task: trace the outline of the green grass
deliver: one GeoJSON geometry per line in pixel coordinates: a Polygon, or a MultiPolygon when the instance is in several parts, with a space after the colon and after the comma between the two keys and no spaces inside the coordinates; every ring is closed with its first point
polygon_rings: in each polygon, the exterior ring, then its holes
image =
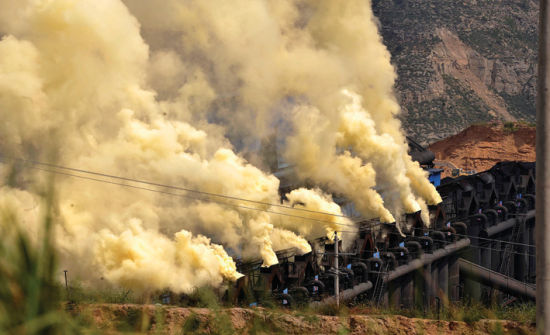
{"type": "Polygon", "coordinates": [[[0,268],[0,334],[77,334],[81,332],[77,322],[62,310],[60,286],[55,281],[56,269],[56,255],[54,249],[52,233],[53,226],[52,201],[54,196],[52,182],[48,186],[42,194],[46,194],[42,200],[45,210],[38,238],[35,243],[21,226],[19,219],[11,208],[2,208],[0,215],[0,268]]]}

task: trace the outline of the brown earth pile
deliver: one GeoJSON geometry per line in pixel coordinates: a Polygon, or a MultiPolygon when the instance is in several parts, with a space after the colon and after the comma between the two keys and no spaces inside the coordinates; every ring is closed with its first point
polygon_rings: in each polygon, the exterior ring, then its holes
{"type": "Polygon", "coordinates": [[[508,321],[482,320],[469,324],[462,322],[410,318],[393,315],[365,315],[329,316],[259,308],[249,309],[238,308],[224,309],[186,308],[155,305],[131,305],[100,304],[80,307],[75,311],[89,321],[92,327],[104,333],[117,334],[123,331],[131,331],[161,334],[316,334],[398,334],[409,335],[422,334],[426,335],[437,334],[535,334],[534,326],[508,321]]]}
{"type": "MultiPolygon", "coordinates": [[[[490,169],[496,163],[502,161],[535,161],[536,157],[535,147],[536,137],[535,127],[518,123],[512,124],[501,124],[473,125],[455,135],[434,143],[428,147],[436,155],[436,166],[439,161],[449,162],[453,164],[458,168],[480,172],[490,169]]],[[[451,168],[440,166],[445,169],[444,176],[449,176],[451,168]]]]}

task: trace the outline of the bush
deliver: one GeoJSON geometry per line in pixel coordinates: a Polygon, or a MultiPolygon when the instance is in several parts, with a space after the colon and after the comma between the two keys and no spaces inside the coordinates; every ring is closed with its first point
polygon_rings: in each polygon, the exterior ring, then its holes
{"type": "Polygon", "coordinates": [[[515,132],[517,129],[517,127],[515,123],[513,122],[505,122],[503,126],[504,130],[508,132],[515,132]]]}
{"type": "Polygon", "coordinates": [[[330,316],[345,316],[349,315],[349,309],[344,305],[337,306],[334,302],[329,304],[323,304],[313,307],[313,311],[318,314],[330,316]]]}

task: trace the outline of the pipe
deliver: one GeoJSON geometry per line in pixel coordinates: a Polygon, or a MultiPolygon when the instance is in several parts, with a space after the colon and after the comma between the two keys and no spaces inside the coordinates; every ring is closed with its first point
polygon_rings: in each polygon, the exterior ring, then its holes
{"type": "Polygon", "coordinates": [[[451,223],[451,227],[455,228],[456,232],[461,235],[467,235],[467,226],[465,223],[461,222],[454,222],[456,223],[451,223]]]}
{"type": "MultiPolygon", "coordinates": [[[[501,222],[496,225],[490,227],[480,232],[480,237],[484,237],[485,238],[489,237],[494,236],[502,232],[510,229],[514,226],[516,222],[516,218],[512,218],[505,221],[501,222]]],[[[524,218],[524,220],[528,220],[534,217],[535,217],[535,210],[532,210],[527,212],[524,218]]]]}
{"type": "MultiPolygon", "coordinates": [[[[362,283],[355,286],[354,287],[340,292],[339,299],[341,301],[346,301],[351,299],[362,293],[363,293],[371,289],[373,286],[372,282],[368,281],[369,282],[362,283]]],[[[333,296],[331,296],[326,298],[319,302],[315,302],[311,303],[311,306],[318,306],[323,305],[332,304],[336,303],[336,298],[333,296]]]]}
{"type": "Polygon", "coordinates": [[[431,231],[430,233],[430,237],[433,239],[434,243],[438,248],[444,245],[446,238],[444,233],[440,231],[431,231]]]}
{"type": "Polygon", "coordinates": [[[514,279],[471,262],[461,258],[459,259],[460,271],[465,275],[483,284],[490,286],[507,293],[536,300],[536,289],[531,285],[514,279]]]}
{"type": "Polygon", "coordinates": [[[405,241],[405,246],[412,256],[410,257],[413,258],[419,258],[423,254],[423,250],[421,245],[419,242],[415,241],[407,241],[406,243],[405,241]]]}
{"type": "Polygon", "coordinates": [[[418,269],[424,266],[432,263],[437,260],[452,254],[470,245],[470,239],[461,239],[440,249],[436,250],[431,254],[423,254],[420,258],[412,260],[407,264],[400,266],[389,272],[387,276],[384,279],[384,281],[388,282],[393,280],[418,269]]]}

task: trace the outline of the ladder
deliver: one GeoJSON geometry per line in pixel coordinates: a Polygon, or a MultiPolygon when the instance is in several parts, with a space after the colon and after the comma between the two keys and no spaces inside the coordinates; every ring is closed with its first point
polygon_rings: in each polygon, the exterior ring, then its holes
{"type": "MultiPolygon", "coordinates": [[[[510,271],[510,267],[511,259],[513,252],[514,248],[514,244],[510,243],[506,243],[501,259],[497,272],[508,276],[510,271]]],[[[518,242],[519,237],[521,232],[521,227],[525,221],[518,217],[514,226],[512,232],[509,242],[518,242]]],[[[496,292],[497,290],[493,288],[490,292],[490,297],[495,297],[496,292]]]]}
{"type": "MultiPolygon", "coordinates": [[[[498,272],[508,276],[510,269],[510,262],[513,252],[514,244],[508,242],[505,247],[499,267],[498,272]]],[[[515,224],[511,235],[510,242],[518,242],[521,230],[521,227],[523,223],[523,220],[517,220],[515,224]]]]}
{"type": "Polygon", "coordinates": [[[382,269],[381,270],[378,274],[373,294],[373,299],[376,306],[379,306],[384,292],[385,286],[384,276],[388,275],[389,262],[385,262],[382,269]]]}

